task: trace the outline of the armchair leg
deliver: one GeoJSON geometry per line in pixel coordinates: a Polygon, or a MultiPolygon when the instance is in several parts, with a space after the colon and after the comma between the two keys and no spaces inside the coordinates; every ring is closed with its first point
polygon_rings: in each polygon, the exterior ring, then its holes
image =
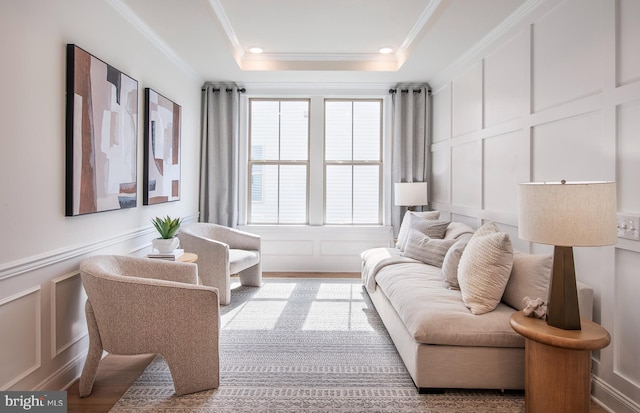
{"type": "Polygon", "coordinates": [[[262,287],[262,276],[261,263],[259,263],[242,271],[239,272],[239,277],[241,285],[245,286],[262,287]]]}
{"type": "Polygon", "coordinates": [[[94,313],[89,301],[87,301],[85,305],[85,310],[88,328],[89,342],[89,347],[88,352],[79,382],[79,396],[82,398],[89,396],[91,393],[97,372],[98,366],[102,358],[103,348],[94,313]]]}
{"type": "Polygon", "coordinates": [[[201,391],[218,388],[220,379],[219,372],[219,361],[216,348],[215,354],[210,354],[206,362],[203,362],[202,357],[191,357],[189,360],[179,356],[175,357],[169,355],[163,355],[171,373],[174,385],[176,396],[180,396],[201,391]]]}

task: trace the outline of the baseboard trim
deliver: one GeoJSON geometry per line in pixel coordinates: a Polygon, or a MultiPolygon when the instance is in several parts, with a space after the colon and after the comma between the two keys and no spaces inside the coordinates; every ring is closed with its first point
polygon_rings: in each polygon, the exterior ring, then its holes
{"type": "Polygon", "coordinates": [[[640,405],[629,398],[614,388],[603,380],[596,376],[592,376],[592,398],[594,401],[605,409],[613,413],[640,413],[640,405]]]}
{"type": "Polygon", "coordinates": [[[38,391],[55,390],[61,389],[65,390],[73,384],[79,377],[83,366],[83,362],[86,357],[87,352],[83,352],[66,363],[52,374],[36,386],[34,390],[38,391]]]}

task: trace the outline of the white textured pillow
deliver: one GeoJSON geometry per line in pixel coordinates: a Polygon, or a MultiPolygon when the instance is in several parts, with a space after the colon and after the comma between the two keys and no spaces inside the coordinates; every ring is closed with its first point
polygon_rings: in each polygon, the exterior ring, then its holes
{"type": "Polygon", "coordinates": [[[513,261],[513,249],[508,234],[499,231],[498,227],[493,223],[487,223],[477,230],[471,238],[460,260],[458,271],[458,281],[464,303],[476,315],[487,313],[495,309],[502,297],[511,272],[513,261]]]}
{"type": "Polygon", "coordinates": [[[457,241],[455,240],[434,239],[416,230],[410,230],[404,252],[403,251],[403,256],[421,261],[432,266],[441,267],[445,256],[450,247],[457,241]]]}
{"type": "Polygon", "coordinates": [[[511,274],[503,295],[502,301],[514,308],[521,310],[525,308],[524,297],[528,297],[534,300],[540,298],[547,303],[548,299],[548,288],[553,262],[553,254],[530,254],[519,251],[514,251],[513,264],[511,274]]]}
{"type": "Polygon", "coordinates": [[[398,233],[396,247],[399,248],[405,244],[409,231],[410,226],[409,219],[410,216],[416,216],[428,220],[439,220],[440,211],[422,211],[424,212],[407,211],[404,216],[398,233]]]}
{"type": "Polygon", "coordinates": [[[445,256],[442,265],[443,280],[448,289],[452,289],[459,290],[458,275],[458,268],[460,260],[467,245],[472,235],[467,233],[468,234],[461,235],[458,239],[454,239],[456,242],[450,247],[445,256]]]}

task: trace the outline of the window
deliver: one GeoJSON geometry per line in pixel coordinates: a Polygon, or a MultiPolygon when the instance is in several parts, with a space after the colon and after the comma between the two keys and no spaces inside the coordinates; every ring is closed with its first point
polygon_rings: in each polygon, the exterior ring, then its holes
{"type": "Polygon", "coordinates": [[[247,184],[247,224],[367,225],[382,225],[382,121],[383,99],[342,99],[314,96],[308,99],[296,98],[248,98],[249,130],[247,184]]]}
{"type": "Polygon", "coordinates": [[[287,100],[249,99],[250,127],[249,131],[250,147],[249,161],[250,183],[249,223],[272,224],[307,224],[307,206],[309,155],[309,100],[287,100]]]}
{"type": "Polygon", "coordinates": [[[382,134],[382,100],[332,100],[326,99],[325,107],[325,224],[381,224],[380,204],[382,164],[381,154],[382,134]]]}

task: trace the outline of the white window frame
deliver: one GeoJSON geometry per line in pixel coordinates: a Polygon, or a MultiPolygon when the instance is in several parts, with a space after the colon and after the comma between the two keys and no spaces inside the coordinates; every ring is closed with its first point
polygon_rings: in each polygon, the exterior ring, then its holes
{"type": "Polygon", "coordinates": [[[239,228],[259,230],[260,226],[265,232],[270,228],[280,228],[279,235],[288,226],[296,231],[305,226],[284,224],[278,225],[248,224],[248,206],[250,191],[248,184],[249,125],[249,99],[262,98],[271,99],[301,98],[310,100],[309,120],[310,124],[309,159],[308,177],[309,181],[308,204],[308,227],[316,228],[321,227],[329,228],[334,227],[346,228],[350,227],[363,228],[362,224],[336,226],[324,225],[324,99],[383,99],[382,157],[381,226],[389,226],[391,222],[392,201],[391,196],[391,115],[392,111],[391,98],[388,92],[390,86],[386,84],[358,85],[293,84],[244,84],[248,92],[240,96],[239,163],[239,228]]]}
{"type": "MultiPolygon", "coordinates": [[[[323,112],[325,114],[326,102],[380,102],[380,138],[379,159],[375,160],[333,160],[324,159],[323,169],[325,185],[323,191],[324,195],[323,210],[324,216],[323,221],[325,225],[382,225],[383,217],[383,203],[384,199],[383,194],[383,146],[384,136],[383,121],[384,107],[382,98],[325,98],[323,101],[323,112]],[[351,166],[352,168],[356,166],[378,166],[379,182],[378,209],[378,222],[374,223],[359,224],[349,223],[348,224],[326,223],[327,197],[326,179],[327,169],[329,165],[351,166]]],[[[352,203],[352,211],[351,218],[353,222],[353,200],[352,203]]],[[[326,142],[326,137],[323,135],[323,143],[326,142]]],[[[323,116],[323,124],[326,120],[323,116]]],[[[353,196],[353,188],[352,190],[352,198],[353,196]]]]}
{"type": "MultiPolygon", "coordinates": [[[[247,168],[245,184],[247,191],[245,205],[247,213],[245,221],[249,225],[255,224],[258,225],[293,225],[308,224],[309,220],[309,204],[310,184],[309,180],[310,148],[310,128],[308,125],[307,148],[307,160],[251,160],[250,151],[253,145],[251,141],[251,132],[250,128],[251,122],[251,101],[258,101],[284,102],[289,101],[307,101],[310,109],[311,105],[310,100],[305,98],[284,98],[274,97],[272,98],[249,98],[247,109],[249,127],[247,137],[249,151],[247,154],[247,160],[246,164],[247,168]],[[306,201],[305,222],[298,224],[286,224],[280,223],[280,201],[278,198],[278,205],[277,218],[276,222],[265,222],[253,223],[250,221],[252,200],[251,187],[250,183],[252,176],[252,169],[254,165],[272,166],[302,165],[306,166],[306,201]]],[[[309,114],[308,123],[311,117],[309,114]]],[[[277,197],[280,198],[280,192],[277,197]]]]}

